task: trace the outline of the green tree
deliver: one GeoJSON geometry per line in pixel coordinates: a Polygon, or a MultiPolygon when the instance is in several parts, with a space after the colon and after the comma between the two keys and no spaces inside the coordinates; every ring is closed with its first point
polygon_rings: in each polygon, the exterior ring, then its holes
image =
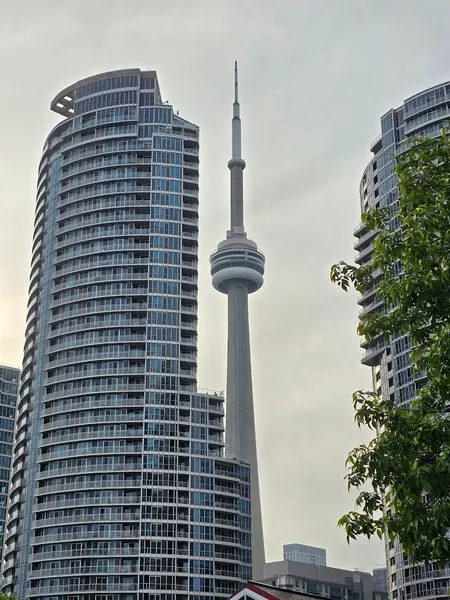
{"type": "Polygon", "coordinates": [[[0,600],[20,600],[20,599],[13,595],[1,593],[0,591],[0,600]]]}
{"type": "Polygon", "coordinates": [[[398,157],[396,169],[400,193],[398,207],[370,210],[361,216],[368,229],[377,231],[371,266],[357,267],[341,262],[331,267],[331,280],[347,291],[351,286],[361,293],[378,284],[377,296],[382,303],[378,312],[362,314],[357,331],[372,345],[393,336],[409,336],[413,369],[427,373],[428,382],[409,406],[398,407],[391,398],[371,392],[357,391],[353,396],[355,420],[359,426],[366,426],[374,432],[373,440],[350,451],[346,464],[348,488],[358,490],[355,508],[339,520],[338,524],[345,528],[348,542],[358,536],[387,535],[391,541],[397,537],[412,561],[436,561],[440,566],[450,560],[450,541],[447,536],[450,525],[450,422],[448,418],[450,393],[450,138],[445,130],[438,139],[416,139],[407,151],[398,157]],[[399,227],[391,226],[393,218],[398,218],[399,227]]]}

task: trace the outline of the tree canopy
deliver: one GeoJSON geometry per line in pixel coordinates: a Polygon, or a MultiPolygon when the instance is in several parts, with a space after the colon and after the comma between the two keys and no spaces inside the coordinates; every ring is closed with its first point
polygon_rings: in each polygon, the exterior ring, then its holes
{"type": "Polygon", "coordinates": [[[339,520],[339,525],[345,528],[348,541],[358,536],[387,535],[390,540],[399,539],[405,552],[413,562],[436,561],[440,566],[450,560],[450,539],[446,536],[450,526],[450,422],[448,418],[450,393],[450,138],[446,129],[439,138],[431,139],[417,139],[397,160],[396,170],[400,194],[396,206],[370,209],[361,217],[368,229],[376,231],[371,265],[360,267],[341,262],[331,267],[331,279],[345,291],[352,287],[361,293],[367,292],[374,284],[374,275],[378,274],[376,295],[380,301],[379,310],[361,315],[357,331],[370,344],[407,335],[410,344],[413,371],[427,374],[427,385],[418,390],[412,402],[399,406],[391,396],[358,390],[353,396],[355,420],[359,426],[366,426],[375,433],[371,442],[353,449],[347,457],[347,487],[358,491],[355,508],[339,520]]]}
{"type": "Polygon", "coordinates": [[[20,599],[13,595],[1,593],[0,591],[0,600],[20,600],[20,599]]]}

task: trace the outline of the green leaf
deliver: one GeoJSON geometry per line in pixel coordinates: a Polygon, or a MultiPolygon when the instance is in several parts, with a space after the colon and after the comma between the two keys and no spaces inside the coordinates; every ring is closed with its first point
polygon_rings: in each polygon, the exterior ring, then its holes
{"type": "Polygon", "coordinates": [[[398,407],[390,397],[360,390],[354,393],[352,400],[357,425],[376,432],[370,443],[351,450],[346,461],[346,479],[349,490],[357,490],[356,510],[350,511],[337,522],[344,529],[347,541],[363,536],[386,536],[391,541],[397,538],[413,562],[425,561],[441,566],[450,561],[450,544],[446,534],[450,527],[450,425],[448,401],[450,397],[450,148],[449,129],[447,125],[437,139],[418,139],[411,142],[408,150],[398,157],[396,169],[400,194],[397,213],[391,208],[372,208],[361,217],[366,226],[375,236],[370,266],[361,267],[342,262],[332,265],[330,279],[346,292],[352,287],[361,293],[376,291],[377,307],[360,315],[358,330],[370,347],[392,337],[408,337],[411,343],[413,367],[411,378],[418,372],[427,373],[427,386],[420,390],[411,407],[398,407]],[[398,226],[391,228],[392,218],[398,219],[398,226]]]}

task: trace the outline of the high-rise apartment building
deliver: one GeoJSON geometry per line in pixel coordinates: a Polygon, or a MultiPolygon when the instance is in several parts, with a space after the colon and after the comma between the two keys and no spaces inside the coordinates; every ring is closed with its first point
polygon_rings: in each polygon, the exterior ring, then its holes
{"type": "MultiPolygon", "coordinates": [[[[373,156],[362,176],[360,188],[361,212],[373,207],[391,207],[393,211],[391,227],[398,227],[398,218],[394,215],[400,197],[394,170],[396,156],[405,150],[408,140],[417,136],[436,137],[450,115],[450,82],[434,87],[409,98],[398,108],[389,110],[381,119],[381,135],[373,142],[371,149],[373,156]]],[[[427,381],[425,373],[413,371],[410,356],[411,348],[408,336],[393,336],[385,341],[381,336],[370,343],[361,342],[365,352],[361,361],[372,368],[374,390],[392,398],[400,406],[408,406],[427,381]]],[[[418,598],[430,599],[447,598],[450,587],[450,570],[438,570],[435,564],[423,565],[413,565],[397,542],[389,543],[385,544],[389,574],[389,583],[392,599],[411,600],[418,598]]],[[[356,238],[355,248],[358,252],[356,262],[361,265],[370,264],[375,234],[362,223],[353,231],[356,238]]],[[[362,314],[379,310],[383,307],[377,296],[377,289],[382,273],[375,270],[373,286],[358,299],[362,314]]]]}
{"type": "Polygon", "coordinates": [[[13,443],[14,426],[16,410],[20,370],[9,366],[0,365],[0,561],[1,559],[5,526],[6,510],[8,494],[8,488],[10,477],[11,462],[13,443]]]}
{"type": "Polygon", "coordinates": [[[254,242],[247,238],[244,225],[243,173],[246,164],[242,157],[241,146],[241,130],[240,107],[238,97],[238,75],[236,62],[235,67],[235,95],[233,107],[232,134],[232,157],[228,163],[231,181],[230,226],[224,241],[220,242],[210,259],[213,287],[228,297],[228,339],[226,396],[227,400],[225,449],[227,457],[242,459],[250,463],[252,510],[252,556],[253,578],[262,577],[265,559],[259,484],[252,383],[248,299],[249,295],[260,289],[263,284],[265,257],[254,242]]]}
{"type": "Polygon", "coordinates": [[[302,544],[296,543],[292,544],[285,544],[283,547],[283,561],[292,561],[316,565],[326,566],[326,551],[325,549],[302,544]]]}
{"type": "Polygon", "coordinates": [[[58,93],[50,108],[63,117],[46,140],[39,168],[27,320],[5,544],[3,591],[34,600],[164,600],[215,599],[232,595],[251,575],[250,471],[246,456],[224,456],[223,396],[197,390],[197,300],[199,127],[175,114],[171,106],[162,102],[156,72],[134,69],[105,73],[79,81],[58,93]]]}

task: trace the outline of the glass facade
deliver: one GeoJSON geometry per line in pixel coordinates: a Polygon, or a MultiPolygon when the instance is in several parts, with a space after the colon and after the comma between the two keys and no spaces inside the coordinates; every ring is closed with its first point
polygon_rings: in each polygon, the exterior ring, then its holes
{"type": "Polygon", "coordinates": [[[8,488],[10,477],[15,417],[17,404],[17,400],[20,370],[12,367],[0,365],[0,558],[1,560],[4,537],[8,492],[8,488]]]}
{"type": "Polygon", "coordinates": [[[285,544],[283,547],[283,560],[287,561],[291,561],[322,566],[326,566],[326,551],[325,549],[302,544],[296,543],[291,544],[285,544]]]}
{"type": "Polygon", "coordinates": [[[223,457],[223,396],[197,390],[197,315],[199,127],[174,114],[171,105],[162,104],[156,72],[133,70],[104,74],[78,82],[55,97],[51,108],[65,117],[48,136],[39,169],[24,359],[20,390],[6,536],[3,590],[25,599],[168,600],[228,597],[251,576],[251,548],[249,466],[243,461],[228,460],[223,457]]]}
{"type": "MultiPolygon", "coordinates": [[[[399,225],[398,218],[395,214],[399,198],[399,192],[395,170],[395,157],[406,149],[408,140],[417,136],[438,137],[450,114],[450,82],[420,93],[405,101],[403,106],[389,111],[381,119],[381,134],[372,144],[373,157],[364,171],[360,186],[361,211],[365,212],[369,207],[390,207],[393,212],[390,225],[395,230],[399,225]]],[[[362,346],[365,352],[361,361],[372,368],[374,390],[393,399],[400,406],[409,407],[418,391],[427,384],[426,373],[413,371],[410,356],[411,350],[409,337],[405,336],[392,336],[387,342],[380,337],[369,344],[363,341],[362,346]]],[[[436,565],[412,565],[398,542],[386,542],[386,551],[390,592],[393,600],[435,599],[448,597],[450,582],[450,569],[439,570],[436,565]]],[[[370,264],[375,234],[369,230],[361,223],[355,230],[357,256],[355,261],[361,265],[370,264]]],[[[372,288],[359,297],[358,303],[361,307],[360,314],[382,310],[383,306],[377,296],[377,289],[382,273],[375,271],[373,275],[374,282],[372,288]]]]}

